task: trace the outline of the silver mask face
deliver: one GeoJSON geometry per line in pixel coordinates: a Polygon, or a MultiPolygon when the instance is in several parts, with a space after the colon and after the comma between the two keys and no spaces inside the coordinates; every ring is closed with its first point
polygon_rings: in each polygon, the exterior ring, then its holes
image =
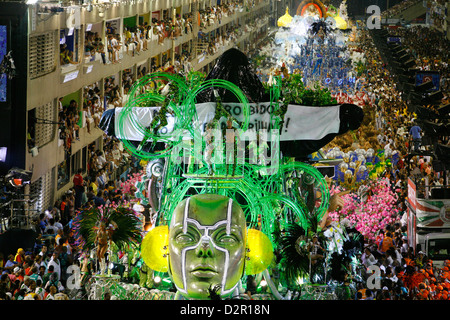
{"type": "Polygon", "coordinates": [[[234,290],[243,272],[245,257],[246,226],[244,214],[240,206],[227,197],[218,195],[198,195],[187,199],[175,209],[169,232],[169,263],[171,276],[179,292],[185,297],[197,299],[208,299],[209,294],[208,289],[219,285],[221,295],[226,296],[234,290]]]}

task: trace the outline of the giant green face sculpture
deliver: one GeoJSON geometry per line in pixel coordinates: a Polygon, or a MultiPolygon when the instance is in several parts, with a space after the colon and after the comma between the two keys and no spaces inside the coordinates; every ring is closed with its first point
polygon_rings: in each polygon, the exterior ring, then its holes
{"type": "Polygon", "coordinates": [[[208,299],[209,294],[208,289],[217,285],[221,288],[220,292],[221,296],[227,296],[234,290],[244,270],[246,239],[247,234],[245,216],[240,206],[230,198],[224,196],[211,194],[204,194],[190,197],[181,202],[174,211],[169,230],[169,271],[178,290],[184,297],[196,299],[208,299]]]}

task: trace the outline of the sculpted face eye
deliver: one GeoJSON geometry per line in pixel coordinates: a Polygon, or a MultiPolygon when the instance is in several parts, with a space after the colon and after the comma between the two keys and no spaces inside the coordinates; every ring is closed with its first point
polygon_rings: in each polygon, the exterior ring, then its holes
{"type": "Polygon", "coordinates": [[[218,232],[215,237],[215,241],[218,245],[227,246],[234,245],[239,243],[239,240],[237,236],[232,233],[230,234],[225,233],[227,232],[222,231],[220,232],[218,232]]]}
{"type": "Polygon", "coordinates": [[[218,242],[222,244],[234,244],[238,242],[238,241],[234,236],[230,235],[225,235],[227,236],[223,236],[218,239],[218,242]]]}
{"type": "Polygon", "coordinates": [[[191,236],[187,234],[181,234],[176,237],[176,241],[179,243],[188,243],[192,241],[193,241],[193,240],[192,236],[191,236]]]}
{"type": "Polygon", "coordinates": [[[193,233],[188,231],[187,233],[183,233],[181,232],[175,236],[175,240],[178,244],[183,245],[188,245],[194,243],[198,241],[198,237],[193,233]]]}

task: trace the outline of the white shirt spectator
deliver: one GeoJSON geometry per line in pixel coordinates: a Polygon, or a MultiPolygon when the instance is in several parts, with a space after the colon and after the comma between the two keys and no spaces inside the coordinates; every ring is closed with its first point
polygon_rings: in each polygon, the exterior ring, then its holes
{"type": "Polygon", "coordinates": [[[98,168],[103,168],[103,167],[106,163],[106,159],[103,154],[99,155],[97,158],[98,168]]]}
{"type": "Polygon", "coordinates": [[[63,229],[63,225],[59,222],[55,222],[54,225],[58,230],[62,230],[63,229]]]}
{"type": "Polygon", "coordinates": [[[54,224],[52,225],[47,225],[45,229],[44,228],[44,233],[55,234],[57,233],[58,229],[58,227],[54,224]]]}
{"type": "Polygon", "coordinates": [[[376,264],[378,262],[376,258],[375,258],[373,254],[367,255],[365,252],[361,257],[363,264],[367,267],[369,267],[376,264]]]}
{"type": "Polygon", "coordinates": [[[55,261],[53,256],[52,256],[47,266],[47,273],[50,266],[54,266],[54,272],[57,272],[58,278],[58,280],[60,280],[61,274],[61,268],[60,263],[58,259],[55,261]]]}
{"type": "Polygon", "coordinates": [[[114,160],[119,161],[121,157],[120,152],[117,147],[114,147],[113,151],[112,149],[112,153],[114,160]]]}

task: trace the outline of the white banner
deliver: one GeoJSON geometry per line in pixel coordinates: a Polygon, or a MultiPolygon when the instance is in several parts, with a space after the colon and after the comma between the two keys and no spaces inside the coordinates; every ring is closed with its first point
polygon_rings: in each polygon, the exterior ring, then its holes
{"type": "MultiPolygon", "coordinates": [[[[336,134],[339,132],[340,120],[339,114],[340,110],[340,105],[332,106],[323,106],[317,107],[311,106],[289,105],[286,113],[284,119],[283,127],[281,132],[280,141],[305,140],[319,140],[329,134],[336,134]]],[[[160,107],[145,107],[143,108],[133,108],[131,114],[129,114],[121,120],[120,117],[123,108],[115,108],[115,133],[116,137],[133,141],[142,141],[145,132],[143,128],[148,128],[160,107]]],[[[247,139],[253,138],[255,132],[268,131],[274,128],[269,127],[270,120],[270,116],[273,111],[273,107],[268,103],[260,103],[258,104],[249,104],[250,113],[249,130],[250,134],[245,135],[247,139]]],[[[200,126],[202,132],[204,131],[206,124],[214,118],[216,103],[209,102],[196,105],[199,122],[196,126],[200,126]]],[[[242,121],[244,111],[241,104],[237,103],[223,103],[223,107],[238,121],[242,121]]],[[[174,118],[172,114],[167,114],[167,122],[169,123],[158,132],[162,135],[172,133],[174,126],[174,118]]]]}

